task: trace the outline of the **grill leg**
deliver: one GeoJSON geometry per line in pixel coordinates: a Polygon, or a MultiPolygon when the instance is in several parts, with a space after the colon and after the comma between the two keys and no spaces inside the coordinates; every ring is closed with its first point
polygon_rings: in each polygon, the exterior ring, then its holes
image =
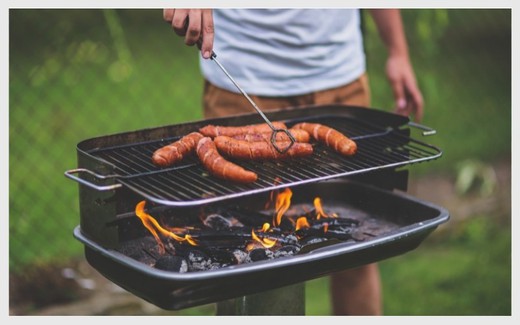
{"type": "Polygon", "coordinates": [[[305,282],[292,285],[259,293],[218,302],[217,305],[217,315],[269,315],[305,315],[305,282]]]}

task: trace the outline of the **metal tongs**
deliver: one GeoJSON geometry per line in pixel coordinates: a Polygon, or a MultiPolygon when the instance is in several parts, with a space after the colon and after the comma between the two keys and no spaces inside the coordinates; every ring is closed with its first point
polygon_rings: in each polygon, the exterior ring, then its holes
{"type": "MultiPolygon", "coordinates": [[[[213,50],[209,59],[213,60],[226,75],[236,87],[246,98],[253,107],[261,116],[264,120],[269,126],[273,132],[270,139],[271,143],[278,152],[282,154],[288,151],[296,141],[292,134],[286,129],[276,128],[260,109],[256,104],[242,88],[238,84],[222,65],[217,59],[216,53],[213,50]],[[290,144],[285,148],[281,148],[277,145],[276,140],[276,135],[281,132],[286,133],[290,140],[290,144]]],[[[200,50],[200,39],[198,45],[200,50]]]]}

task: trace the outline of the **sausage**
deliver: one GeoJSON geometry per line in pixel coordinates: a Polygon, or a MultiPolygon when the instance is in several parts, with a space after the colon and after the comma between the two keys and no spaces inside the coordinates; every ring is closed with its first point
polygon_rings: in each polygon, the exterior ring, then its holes
{"type": "MultiPolygon", "coordinates": [[[[234,158],[248,160],[270,160],[283,159],[310,156],[313,152],[312,144],[306,143],[295,142],[286,152],[282,153],[278,152],[270,141],[265,140],[256,142],[248,142],[243,140],[239,140],[226,136],[217,136],[214,141],[217,148],[223,155],[234,158]]],[[[289,141],[280,141],[276,143],[279,149],[287,148],[292,143],[289,141]]]]}
{"type": "MultiPolygon", "coordinates": [[[[223,126],[207,125],[199,129],[199,132],[205,136],[213,138],[220,135],[230,136],[234,136],[240,134],[250,134],[266,132],[271,132],[272,130],[267,123],[262,123],[258,124],[254,124],[243,126],[223,126]]],[[[282,122],[272,122],[272,125],[277,129],[285,129],[288,127],[282,122]]]]}
{"type": "Polygon", "coordinates": [[[346,156],[351,156],[355,154],[357,150],[357,144],[346,136],[340,132],[330,127],[321,124],[315,123],[309,123],[303,122],[297,124],[292,127],[294,129],[301,129],[305,130],[316,140],[325,144],[336,151],[346,156]]]}
{"type": "Polygon", "coordinates": [[[247,170],[227,160],[220,155],[213,140],[209,137],[203,137],[197,144],[196,152],[202,164],[210,174],[218,178],[243,183],[251,183],[256,181],[258,177],[256,173],[247,170]]]}
{"type": "Polygon", "coordinates": [[[155,151],[152,156],[152,160],[153,164],[159,167],[167,167],[172,165],[180,161],[185,157],[195,151],[198,141],[203,138],[203,135],[198,132],[193,132],[182,137],[178,140],[170,144],[160,148],[155,151]]]}
{"type": "MultiPolygon", "coordinates": [[[[272,136],[272,131],[267,132],[248,134],[238,134],[231,137],[238,140],[242,140],[250,142],[266,141],[270,141],[272,136]]],[[[296,142],[310,142],[310,136],[308,132],[304,130],[300,129],[289,129],[288,131],[294,138],[296,142]]],[[[276,141],[290,141],[288,135],[284,132],[276,132],[276,141]]]]}

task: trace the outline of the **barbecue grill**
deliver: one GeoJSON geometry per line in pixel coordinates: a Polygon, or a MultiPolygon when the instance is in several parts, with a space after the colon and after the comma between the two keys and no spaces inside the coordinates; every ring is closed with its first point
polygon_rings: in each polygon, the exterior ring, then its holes
{"type": "Polygon", "coordinates": [[[238,184],[212,177],[194,156],[171,168],[158,168],[152,164],[151,157],[154,151],[208,124],[232,126],[260,123],[258,114],[246,114],[166,126],[98,137],[82,141],[77,145],[78,168],[66,171],[65,176],[79,183],[80,223],[74,230],[74,236],[85,245],[85,256],[89,263],[107,278],[136,295],[164,309],[175,310],[213,302],[223,303],[228,299],[241,298],[291,287],[301,293],[300,283],[338,271],[386,259],[414,249],[434,230],[449,219],[449,213],[443,208],[410,196],[406,194],[408,177],[406,166],[439,158],[442,154],[441,149],[412,138],[410,127],[420,127],[426,135],[434,133],[432,129],[409,122],[408,118],[374,109],[337,105],[318,105],[271,111],[266,114],[271,121],[284,121],[288,127],[300,122],[322,123],[346,134],[358,144],[358,152],[352,157],[341,156],[322,144],[314,143],[314,153],[309,157],[280,161],[239,161],[241,166],[258,174],[259,180],[251,184],[238,184]],[[181,220],[200,217],[201,213],[210,211],[239,212],[257,219],[271,193],[289,188],[294,192],[293,205],[305,205],[318,195],[323,199],[325,208],[362,224],[356,232],[367,236],[351,240],[326,240],[300,245],[297,252],[287,256],[190,272],[179,272],[154,268],[158,255],[149,252],[142,260],[136,257],[136,251],[141,251],[145,242],[153,242],[153,238],[136,217],[135,206],[142,201],[147,201],[149,214],[172,220],[177,226],[181,220]]]}

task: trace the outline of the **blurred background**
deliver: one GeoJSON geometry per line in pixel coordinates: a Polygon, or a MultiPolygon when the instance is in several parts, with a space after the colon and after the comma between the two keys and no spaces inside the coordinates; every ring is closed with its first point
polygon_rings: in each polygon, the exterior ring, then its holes
{"type": "MultiPolygon", "coordinates": [[[[76,167],[76,146],[80,141],[94,137],[202,119],[201,108],[202,81],[198,64],[199,52],[194,48],[185,46],[162,19],[162,9],[109,9],[55,10],[9,9],[9,309],[11,315],[214,315],[213,304],[176,311],[161,310],[111,284],[85,262],[82,244],[72,237],[73,228],[79,224],[78,184],[64,177],[65,171],[76,167]]],[[[425,115],[422,124],[437,130],[437,134],[422,140],[442,148],[444,156],[432,162],[410,166],[410,194],[443,206],[450,211],[451,219],[432,234],[415,251],[380,262],[385,315],[511,315],[511,30],[511,9],[404,9],[402,13],[416,75],[425,99],[425,115]]],[[[392,111],[393,98],[384,73],[386,53],[369,14],[363,10],[365,41],[374,109],[392,111]]],[[[330,315],[327,277],[311,280],[306,285],[306,315],[330,315]]]]}

